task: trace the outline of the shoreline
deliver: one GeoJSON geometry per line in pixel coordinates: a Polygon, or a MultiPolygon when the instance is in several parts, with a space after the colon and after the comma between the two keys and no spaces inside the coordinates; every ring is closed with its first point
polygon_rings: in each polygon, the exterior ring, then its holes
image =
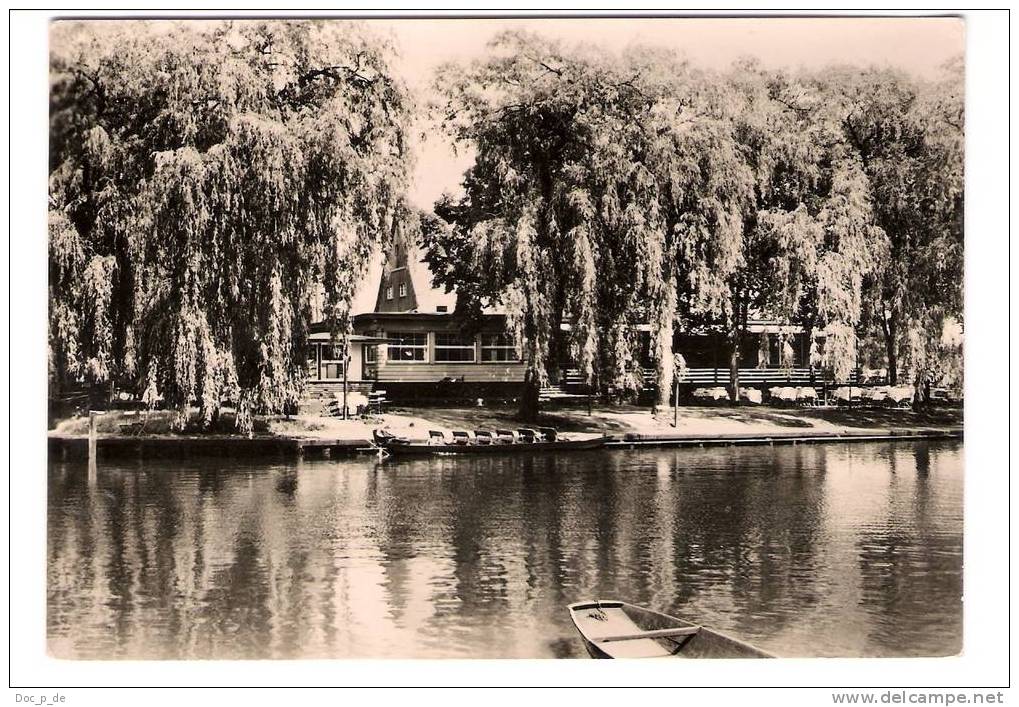
{"type": "MultiPolygon", "coordinates": [[[[369,427],[360,423],[335,421],[333,427],[346,428],[347,436],[331,435],[329,429],[299,434],[281,432],[243,436],[232,434],[132,434],[101,432],[96,436],[98,458],[129,457],[223,457],[326,458],[336,455],[350,456],[372,452],[369,427]]],[[[644,430],[564,430],[572,438],[583,438],[601,434],[611,436],[605,447],[611,449],[629,449],[657,447],[763,446],[878,441],[963,440],[964,432],[962,424],[945,425],[885,425],[869,427],[820,426],[791,429],[746,425],[746,431],[728,431],[721,424],[718,431],[644,430]]],[[[47,440],[50,459],[73,460],[88,458],[88,435],[82,433],[50,431],[47,440]]],[[[419,420],[401,425],[399,416],[387,415],[386,427],[415,437],[420,429],[444,427],[419,420]]],[[[524,451],[509,445],[507,453],[524,451]]]]}

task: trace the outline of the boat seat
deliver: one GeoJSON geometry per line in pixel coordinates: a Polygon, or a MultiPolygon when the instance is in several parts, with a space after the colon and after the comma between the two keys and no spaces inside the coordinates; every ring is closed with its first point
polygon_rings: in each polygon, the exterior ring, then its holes
{"type": "Polygon", "coordinates": [[[700,630],[701,626],[690,626],[688,627],[670,628],[637,632],[630,634],[625,634],[601,637],[595,640],[599,642],[608,642],[636,640],[658,638],[669,638],[696,635],[700,630]]]}

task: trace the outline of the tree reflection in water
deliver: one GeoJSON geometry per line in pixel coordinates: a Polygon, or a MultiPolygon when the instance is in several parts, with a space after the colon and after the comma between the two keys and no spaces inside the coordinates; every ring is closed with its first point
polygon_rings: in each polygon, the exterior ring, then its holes
{"type": "Polygon", "coordinates": [[[960,650],[962,575],[962,448],[958,443],[903,443],[628,451],[475,458],[440,457],[378,464],[362,459],[261,463],[226,460],[144,461],[103,464],[90,488],[85,467],[54,462],[49,475],[48,629],[51,653],[60,657],[141,658],[453,657],[567,657],[584,655],[564,606],[581,598],[619,598],[708,622],[783,655],[945,655],[960,650]]]}

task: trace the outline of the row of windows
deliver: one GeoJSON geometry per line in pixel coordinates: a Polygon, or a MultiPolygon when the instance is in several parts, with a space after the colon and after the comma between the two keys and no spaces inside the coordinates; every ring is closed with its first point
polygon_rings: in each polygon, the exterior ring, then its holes
{"type": "MultiPolygon", "coordinates": [[[[471,363],[476,361],[477,351],[473,337],[465,337],[455,333],[435,333],[434,362],[471,363]]],[[[427,360],[427,333],[387,332],[387,338],[400,342],[388,344],[387,351],[388,359],[392,361],[415,362],[423,362],[427,360]]],[[[505,334],[481,334],[481,362],[513,362],[519,360],[519,355],[510,337],[505,334]]]]}
{"type": "MultiPolygon", "coordinates": [[[[407,287],[406,283],[400,283],[399,288],[399,297],[407,297],[407,287]]],[[[386,300],[393,300],[393,287],[389,285],[386,289],[386,300]]]]}

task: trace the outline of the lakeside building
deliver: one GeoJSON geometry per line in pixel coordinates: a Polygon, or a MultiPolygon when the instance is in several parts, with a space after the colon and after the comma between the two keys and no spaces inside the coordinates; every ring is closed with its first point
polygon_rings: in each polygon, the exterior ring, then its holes
{"type": "MultiPolygon", "coordinates": [[[[430,272],[413,243],[395,242],[383,264],[373,311],[353,315],[353,332],[343,341],[333,342],[325,324],[313,324],[308,346],[308,398],[326,401],[344,388],[358,391],[385,390],[388,399],[427,401],[490,399],[517,398],[526,368],[509,334],[505,314],[494,310],[485,311],[475,334],[462,334],[462,320],[456,313],[456,295],[433,287],[430,272]]],[[[751,320],[741,350],[740,385],[764,388],[775,385],[821,385],[826,382],[820,371],[809,366],[809,341],[802,327],[774,320],[751,320]]],[[[684,356],[688,368],[679,382],[686,387],[726,385],[729,379],[728,344],[720,333],[708,330],[677,332],[673,349],[684,356]]],[[[585,384],[578,372],[563,361],[560,386],[564,392],[582,392],[585,384]]],[[[643,362],[649,387],[654,385],[653,363],[650,358],[650,327],[641,327],[643,362]]]]}

